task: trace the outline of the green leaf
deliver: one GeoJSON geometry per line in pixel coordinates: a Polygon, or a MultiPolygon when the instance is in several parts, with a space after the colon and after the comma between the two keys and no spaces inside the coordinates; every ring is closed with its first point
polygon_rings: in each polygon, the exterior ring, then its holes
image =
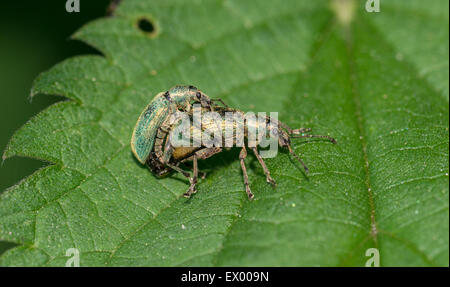
{"type": "Polygon", "coordinates": [[[89,24],[76,33],[75,37],[99,49],[105,56],[82,56],[69,59],[40,75],[33,85],[32,94],[57,94],[69,99],[51,106],[32,119],[13,136],[3,158],[18,156],[37,158],[51,163],[2,194],[0,198],[0,239],[19,244],[0,256],[0,265],[65,266],[67,249],[78,248],[82,266],[126,265],[153,266],[273,266],[336,266],[340,265],[365,266],[367,248],[378,248],[382,266],[449,266],[448,57],[448,1],[381,1],[381,13],[366,13],[364,1],[254,1],[248,0],[146,1],[128,0],[121,3],[113,16],[89,24]],[[193,84],[213,98],[222,98],[231,106],[244,110],[279,112],[279,118],[293,127],[311,127],[316,134],[328,134],[338,139],[338,146],[328,142],[295,140],[294,149],[310,167],[310,175],[304,176],[300,165],[280,149],[277,157],[265,160],[278,185],[275,191],[268,185],[256,159],[250,154],[246,161],[255,201],[248,201],[244,191],[237,150],[224,152],[201,163],[200,168],[209,174],[198,186],[198,193],[189,200],[182,197],[188,186],[186,180],[177,175],[159,180],[133,158],[129,144],[132,130],[141,111],[156,93],[166,90],[176,84],[193,84]],[[142,18],[153,23],[154,32],[140,31],[138,23],[142,18]]]}

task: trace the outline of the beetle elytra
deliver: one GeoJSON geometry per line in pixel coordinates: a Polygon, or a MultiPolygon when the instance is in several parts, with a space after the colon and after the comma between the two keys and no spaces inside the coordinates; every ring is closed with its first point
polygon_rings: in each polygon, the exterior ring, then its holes
{"type": "Polygon", "coordinates": [[[223,103],[221,99],[211,99],[202,92],[193,86],[175,86],[167,91],[157,94],[154,99],[150,102],[141,114],[134,128],[131,140],[131,145],[132,151],[136,158],[143,164],[145,164],[149,155],[153,148],[154,143],[158,128],[160,128],[170,115],[177,110],[189,112],[193,103],[200,103],[203,107],[210,108],[213,101],[219,101],[223,103]]]}

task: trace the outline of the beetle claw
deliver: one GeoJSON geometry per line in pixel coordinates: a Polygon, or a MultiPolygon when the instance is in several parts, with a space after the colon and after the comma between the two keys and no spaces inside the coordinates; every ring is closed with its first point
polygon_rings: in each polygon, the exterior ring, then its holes
{"type": "Polygon", "coordinates": [[[191,195],[196,193],[197,191],[195,187],[195,183],[194,185],[191,185],[189,189],[186,193],[183,194],[184,197],[189,198],[191,197],[191,195]]]}
{"type": "Polygon", "coordinates": [[[274,179],[270,177],[269,177],[265,180],[272,185],[274,187],[276,187],[276,183],[274,179]]]}

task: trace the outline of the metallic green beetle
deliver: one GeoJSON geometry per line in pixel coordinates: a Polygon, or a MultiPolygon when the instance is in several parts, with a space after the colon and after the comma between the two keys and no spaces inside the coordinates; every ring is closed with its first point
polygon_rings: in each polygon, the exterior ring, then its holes
{"type": "Polygon", "coordinates": [[[154,99],[150,102],[141,114],[134,128],[131,141],[131,149],[136,158],[143,164],[145,164],[153,148],[157,131],[169,117],[173,113],[178,110],[179,111],[190,112],[193,103],[200,103],[204,108],[211,109],[212,101],[218,101],[225,105],[221,99],[211,99],[201,91],[193,86],[175,86],[165,92],[162,92],[156,95],[154,99]]]}
{"type": "MultiPolygon", "coordinates": [[[[177,147],[172,146],[170,135],[174,127],[170,117],[177,111],[185,112],[192,116],[191,110],[194,103],[200,103],[203,111],[215,111],[222,115],[226,112],[243,113],[239,110],[230,108],[220,99],[211,99],[193,86],[175,86],[166,92],[160,93],[154,98],[141,114],[134,129],[131,144],[133,153],[140,162],[147,165],[156,175],[161,176],[173,170],[180,172],[190,180],[189,190],[183,195],[187,197],[196,192],[196,185],[198,178],[198,159],[206,159],[222,151],[221,147],[177,147]],[[179,167],[179,163],[193,161],[193,174],[179,167]],[[224,107],[214,105],[213,101],[220,101],[224,107]]],[[[306,128],[292,129],[280,121],[275,121],[277,129],[267,131],[278,135],[279,146],[288,148],[290,154],[296,158],[308,173],[308,168],[294,152],[290,145],[290,138],[324,138],[336,144],[336,140],[328,136],[306,134],[312,130],[306,128]]],[[[239,156],[240,162],[244,177],[244,182],[248,198],[252,199],[253,195],[250,189],[244,160],[247,154],[246,146],[244,145],[239,156]]],[[[275,186],[275,181],[271,178],[270,173],[256,147],[249,147],[254,153],[264,170],[267,182],[275,186]]],[[[226,129],[222,125],[218,130],[222,132],[226,129]]],[[[266,123],[275,120],[267,117],[266,123]]],[[[202,124],[201,130],[208,128],[202,124]]],[[[194,134],[193,129],[190,134],[194,134]]]]}
{"type": "MultiPolygon", "coordinates": [[[[171,138],[174,128],[167,131],[159,130],[156,140],[155,147],[148,159],[147,164],[154,173],[160,176],[172,170],[177,170],[190,180],[190,187],[184,196],[189,197],[196,192],[196,186],[198,179],[198,165],[197,161],[200,159],[206,159],[218,153],[222,152],[225,145],[226,135],[226,122],[222,121],[220,125],[212,124],[202,124],[200,130],[203,131],[207,129],[211,131],[215,130],[222,134],[220,147],[207,147],[203,145],[199,147],[174,147],[171,142],[171,138]],[[189,161],[193,161],[193,169],[192,173],[177,166],[180,164],[189,161]]],[[[278,138],[278,144],[283,148],[287,148],[290,154],[299,161],[304,168],[306,173],[308,173],[308,168],[302,160],[293,150],[291,146],[291,138],[322,138],[336,144],[336,140],[330,136],[309,134],[311,128],[305,128],[293,129],[282,122],[266,116],[266,119],[263,125],[269,127],[265,136],[274,135],[278,138]],[[271,121],[274,125],[269,125],[271,121]]],[[[275,180],[271,177],[270,172],[259,152],[257,147],[260,143],[261,137],[250,145],[248,139],[242,147],[239,156],[240,163],[243,174],[245,188],[248,198],[251,200],[254,196],[250,189],[246,167],[244,161],[247,155],[247,148],[252,151],[263,169],[267,182],[275,186],[275,180]]],[[[244,119],[244,113],[239,110],[227,107],[219,107],[217,106],[213,109],[222,116],[227,112],[240,113],[244,119]]],[[[242,123],[245,127],[244,132],[244,137],[248,138],[250,128],[257,131],[259,123],[245,121],[242,123]]],[[[235,145],[237,140],[236,135],[236,126],[233,126],[233,132],[231,140],[235,145]]],[[[192,135],[198,132],[198,128],[192,125],[190,133],[192,135]]]]}

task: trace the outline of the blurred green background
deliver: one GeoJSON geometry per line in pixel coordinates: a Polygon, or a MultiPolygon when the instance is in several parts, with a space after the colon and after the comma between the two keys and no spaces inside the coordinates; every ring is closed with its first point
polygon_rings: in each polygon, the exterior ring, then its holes
{"type": "MultiPolygon", "coordinates": [[[[47,0],[45,1],[26,1],[26,5],[20,1],[3,1],[0,11],[0,110],[0,148],[2,153],[14,132],[33,116],[49,105],[62,99],[55,96],[37,96],[30,102],[29,93],[33,81],[38,75],[64,59],[77,55],[98,53],[97,51],[78,41],[71,40],[69,36],[84,24],[93,19],[106,16],[110,0],[80,1],[80,13],[68,13],[65,9],[65,0],[47,0]]],[[[13,185],[45,164],[36,160],[15,157],[4,161],[0,167],[0,192],[13,185]]],[[[12,245],[0,242],[0,254],[12,245]]]]}

